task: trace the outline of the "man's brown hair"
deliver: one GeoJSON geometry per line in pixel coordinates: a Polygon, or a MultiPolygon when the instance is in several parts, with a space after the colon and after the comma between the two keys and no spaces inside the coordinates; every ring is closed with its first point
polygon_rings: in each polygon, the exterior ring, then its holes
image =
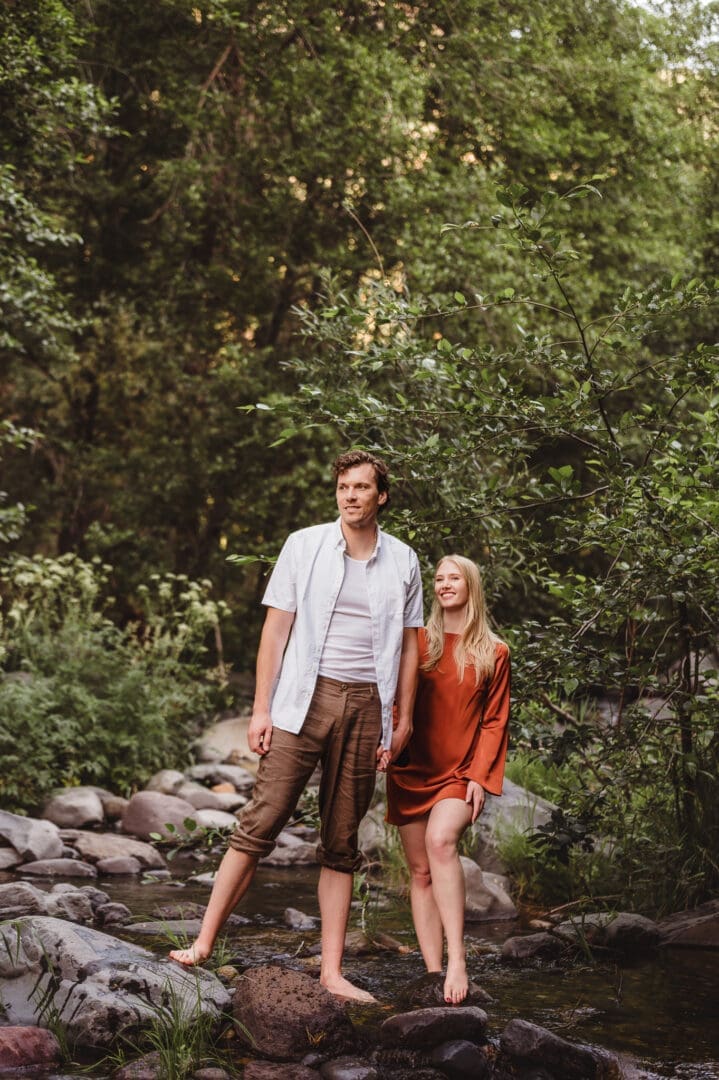
{"type": "Polygon", "coordinates": [[[386,493],[387,497],[380,510],[387,506],[389,502],[389,469],[386,463],[380,458],[364,450],[354,450],[338,455],[332,466],[333,476],[336,483],[340,475],[346,471],[359,465],[369,464],[373,467],[376,482],[379,493],[386,493]]]}

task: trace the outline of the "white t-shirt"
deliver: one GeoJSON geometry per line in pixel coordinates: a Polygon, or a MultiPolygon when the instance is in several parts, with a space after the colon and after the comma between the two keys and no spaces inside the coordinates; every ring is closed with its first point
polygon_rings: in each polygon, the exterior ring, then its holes
{"type": "Polygon", "coordinates": [[[355,560],[345,554],[344,559],[345,570],[342,585],[339,592],[324,643],[318,674],[345,682],[361,683],[376,682],[376,669],[372,641],[372,628],[366,577],[367,560],[355,560]]]}

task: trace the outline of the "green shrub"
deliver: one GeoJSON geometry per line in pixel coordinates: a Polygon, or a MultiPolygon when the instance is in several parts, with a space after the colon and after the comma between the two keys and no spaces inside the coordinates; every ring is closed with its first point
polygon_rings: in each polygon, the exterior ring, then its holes
{"type": "Polygon", "coordinates": [[[2,573],[4,612],[0,626],[0,756],[4,762],[0,782],[0,805],[12,810],[33,812],[55,786],[91,783],[127,794],[158,768],[184,765],[201,718],[211,712],[218,702],[219,680],[200,666],[206,636],[222,614],[222,607],[208,599],[209,582],[195,583],[182,576],[154,577],[139,598],[143,609],[138,622],[122,630],[107,617],[109,568],[68,555],[57,558],[16,558],[2,573]]]}

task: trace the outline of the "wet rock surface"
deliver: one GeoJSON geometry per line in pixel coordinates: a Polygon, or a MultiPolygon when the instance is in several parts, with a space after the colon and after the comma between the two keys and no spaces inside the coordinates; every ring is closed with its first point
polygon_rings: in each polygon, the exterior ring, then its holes
{"type": "Polygon", "coordinates": [[[502,1052],[518,1064],[546,1067],[557,1080],[622,1080],[623,1073],[618,1058],[602,1049],[568,1041],[539,1026],[523,1020],[511,1020],[499,1039],[502,1052]]]}
{"type": "Polygon", "coordinates": [[[50,1066],[60,1061],[61,1049],[57,1037],[50,1031],[34,1026],[9,1026],[0,1026],[0,1075],[21,1070],[25,1072],[34,1066],[50,1066]]]}
{"type": "Polygon", "coordinates": [[[415,1048],[433,1047],[444,1041],[456,1039],[467,1039],[473,1042],[484,1037],[488,1021],[487,1012],[476,1006],[458,1007],[424,1008],[392,1016],[382,1023],[380,1030],[382,1040],[386,1045],[401,1046],[405,1045],[415,1048]]]}

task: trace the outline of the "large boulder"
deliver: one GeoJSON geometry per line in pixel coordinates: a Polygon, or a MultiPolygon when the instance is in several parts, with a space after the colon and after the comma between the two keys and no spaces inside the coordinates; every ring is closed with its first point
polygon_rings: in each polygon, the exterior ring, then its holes
{"type": "Polygon", "coordinates": [[[0,809],[0,835],[25,861],[60,858],[63,852],[63,845],[57,826],[50,822],[16,815],[0,809]]]}
{"type": "Polygon", "coordinates": [[[517,918],[518,911],[505,889],[503,879],[498,875],[485,872],[471,859],[461,856],[460,860],[464,872],[466,893],[465,906],[465,916],[468,921],[489,921],[517,918]]]}
{"type": "Polygon", "coordinates": [[[135,1034],[162,1015],[171,1012],[188,1019],[201,1013],[214,1017],[229,1005],[229,995],[215,975],[198,968],[188,969],[168,961],[159,961],[149,951],[89,928],[49,917],[28,916],[0,925],[0,1003],[10,1024],[37,1024],[45,1027],[59,1021],[71,1043],[79,1046],[105,1048],[115,1044],[119,1036],[135,1034]]]}
{"type": "Polygon", "coordinates": [[[520,1019],[514,1019],[508,1023],[501,1036],[500,1043],[502,1052],[519,1065],[545,1066],[557,1080],[622,1080],[623,1074],[619,1060],[608,1051],[583,1044],[572,1043],[539,1026],[520,1019]]]}
{"type": "Polygon", "coordinates": [[[674,947],[719,949],[719,899],[709,901],[695,909],[679,912],[662,919],[658,925],[663,945],[674,947]]]}
{"type": "Polygon", "coordinates": [[[63,831],[62,836],[82,858],[98,864],[101,860],[120,858],[135,858],[144,869],[164,869],[166,865],[164,858],[150,843],[114,833],[100,833],[73,831],[63,831]]]}
{"type": "Polygon", "coordinates": [[[474,854],[485,870],[503,873],[504,868],[497,853],[497,844],[505,837],[515,832],[533,831],[550,820],[551,815],[556,805],[505,778],[502,797],[487,794],[484,809],[472,828],[478,845],[474,854]]]}
{"type": "Polygon", "coordinates": [[[131,798],[122,818],[122,830],[148,841],[154,833],[167,837],[171,835],[165,827],[169,824],[174,826],[175,834],[187,835],[188,831],[184,821],[188,819],[195,820],[196,812],[194,807],[184,799],[154,791],[141,791],[131,798]]]}
{"type": "Polygon", "coordinates": [[[338,1001],[314,979],[302,973],[275,965],[264,965],[244,972],[233,1001],[233,1013],[239,1037],[250,1043],[256,1054],[275,1060],[299,1060],[321,1041],[323,1053],[334,1054],[350,1050],[355,1042],[353,1025],[338,1001]]]}
{"type": "Polygon", "coordinates": [[[14,868],[22,863],[23,859],[14,848],[7,846],[0,846],[0,872],[14,868]]]}
{"type": "Polygon", "coordinates": [[[61,1057],[61,1050],[57,1037],[49,1031],[36,1026],[0,1026],[0,1075],[12,1072],[16,1076],[15,1069],[20,1074],[35,1075],[38,1068],[45,1069],[59,1062],[61,1057]]]}
{"type": "Polygon", "coordinates": [[[104,823],[104,810],[102,801],[97,791],[89,787],[65,788],[53,794],[46,804],[43,811],[43,817],[61,828],[79,828],[95,826],[104,823]]]}
{"type": "Polygon", "coordinates": [[[249,748],[247,733],[250,718],[248,714],[229,718],[219,721],[204,732],[195,745],[195,755],[198,761],[204,763],[225,762],[231,755],[236,759],[242,759],[257,766],[257,757],[249,748]]]}
{"type": "Polygon", "coordinates": [[[73,858],[58,858],[54,859],[45,859],[25,864],[21,868],[22,873],[38,877],[58,877],[93,878],[97,877],[97,871],[94,866],[73,858]]]}
{"type": "Polygon", "coordinates": [[[416,1048],[432,1048],[451,1040],[468,1040],[474,1042],[483,1042],[488,1022],[487,1012],[476,1006],[449,1007],[445,1006],[418,1009],[405,1013],[396,1014],[383,1022],[380,1029],[382,1041],[387,1045],[416,1048]]]}

